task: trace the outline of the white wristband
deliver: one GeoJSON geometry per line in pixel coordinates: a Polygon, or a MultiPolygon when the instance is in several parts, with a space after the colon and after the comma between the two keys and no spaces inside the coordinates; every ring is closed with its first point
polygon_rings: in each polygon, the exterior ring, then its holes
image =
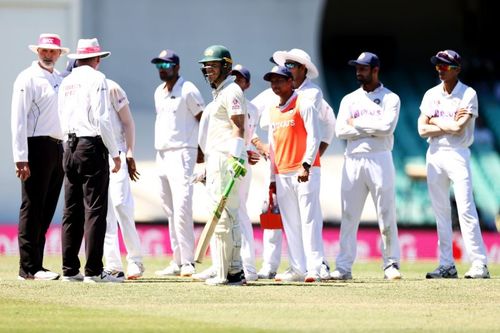
{"type": "Polygon", "coordinates": [[[229,154],[235,157],[240,158],[241,158],[241,156],[245,146],[244,139],[239,137],[235,137],[237,138],[232,138],[230,142],[229,143],[229,154]]]}

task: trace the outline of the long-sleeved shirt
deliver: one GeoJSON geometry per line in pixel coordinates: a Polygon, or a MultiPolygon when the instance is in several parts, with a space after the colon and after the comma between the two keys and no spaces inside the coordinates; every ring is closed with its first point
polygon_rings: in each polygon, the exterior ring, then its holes
{"type": "Polygon", "coordinates": [[[400,106],[400,100],[398,95],[381,85],[371,92],[367,92],[361,87],[343,98],[341,102],[335,128],[337,137],[341,139],[347,140],[346,155],[358,153],[388,151],[392,151],[394,140],[394,131],[398,121],[400,106]],[[348,124],[348,118],[353,118],[353,126],[348,124]]]}
{"type": "Polygon", "coordinates": [[[34,61],[31,66],[20,73],[14,82],[11,109],[11,125],[13,156],[14,162],[24,162],[28,161],[28,149],[27,138],[37,136],[49,136],[56,139],[62,139],[62,133],[59,120],[57,100],[58,90],[62,80],[59,72],[55,70],[51,73],[40,66],[37,61],[34,61]]]}
{"type": "Polygon", "coordinates": [[[460,135],[456,135],[446,134],[427,138],[430,145],[459,148],[460,147],[468,147],[473,143],[474,137],[475,118],[478,118],[478,102],[477,95],[474,89],[458,81],[450,95],[444,90],[443,83],[441,83],[427,91],[424,96],[420,108],[421,112],[429,118],[436,117],[453,121],[456,113],[460,109],[466,109],[472,114],[472,118],[466,126],[464,132],[460,135]]]}
{"type": "Polygon", "coordinates": [[[105,75],[89,66],[85,65],[73,69],[71,73],[63,81],[60,88],[58,101],[59,109],[59,113],[64,140],[68,140],[68,133],[75,133],[77,137],[88,136],[92,137],[101,136],[104,143],[111,157],[118,157],[119,154],[110,117],[108,89],[105,75]]]}

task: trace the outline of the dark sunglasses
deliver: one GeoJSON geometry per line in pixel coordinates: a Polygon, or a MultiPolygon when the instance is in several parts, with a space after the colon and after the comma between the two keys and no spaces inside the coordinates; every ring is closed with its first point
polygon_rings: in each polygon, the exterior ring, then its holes
{"type": "Polygon", "coordinates": [[[286,68],[290,69],[294,68],[302,66],[301,65],[301,64],[294,62],[285,62],[285,64],[284,64],[286,68]]]}
{"type": "Polygon", "coordinates": [[[159,62],[161,63],[156,63],[155,65],[157,69],[169,69],[175,67],[176,64],[172,62],[159,62]]]}

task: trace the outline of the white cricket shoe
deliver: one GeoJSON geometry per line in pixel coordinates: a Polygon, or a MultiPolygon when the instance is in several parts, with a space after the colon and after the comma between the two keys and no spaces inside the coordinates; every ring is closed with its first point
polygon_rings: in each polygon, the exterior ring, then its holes
{"type": "Polygon", "coordinates": [[[316,282],[320,282],[321,280],[321,278],[319,274],[315,272],[311,272],[311,273],[308,272],[305,277],[304,282],[309,283],[316,282]]]}
{"type": "Polygon", "coordinates": [[[350,272],[344,272],[338,269],[335,269],[331,274],[331,279],[334,280],[351,280],[352,278],[352,273],[350,272]]]}
{"type": "Polygon", "coordinates": [[[157,271],[154,273],[158,276],[179,276],[180,274],[180,269],[178,265],[173,261],[172,261],[165,269],[157,271]]]}
{"type": "Polygon", "coordinates": [[[212,267],[210,267],[199,273],[192,274],[192,278],[197,280],[204,281],[215,277],[216,276],[216,272],[215,268],[211,266],[212,267]]]}
{"type": "Polygon", "coordinates": [[[258,274],[254,272],[246,272],[245,274],[245,278],[247,282],[250,281],[257,281],[259,277],[258,278],[258,274]]]}
{"type": "Polygon", "coordinates": [[[329,280],[331,279],[331,275],[329,266],[328,266],[324,261],[320,267],[320,270],[319,275],[321,280],[329,280]]]}
{"type": "Polygon", "coordinates": [[[473,264],[469,270],[465,273],[464,278],[469,279],[485,279],[490,278],[490,275],[487,266],[481,263],[482,264],[473,264]]]}
{"type": "Polygon", "coordinates": [[[195,275],[195,269],[194,264],[190,263],[182,265],[182,266],[180,270],[180,276],[183,277],[191,277],[194,273],[195,275]]]}
{"type": "Polygon", "coordinates": [[[274,279],[276,275],[276,272],[273,272],[267,269],[263,268],[257,272],[258,279],[274,279]]]}
{"type": "Polygon", "coordinates": [[[143,276],[143,274],[145,270],[143,263],[139,262],[132,262],[128,264],[127,271],[127,279],[130,280],[135,280],[143,276]]]}
{"type": "Polygon", "coordinates": [[[292,268],[288,268],[285,272],[278,274],[276,274],[275,279],[275,281],[280,282],[303,282],[305,277],[301,274],[295,272],[292,268]]]}
{"type": "Polygon", "coordinates": [[[53,280],[57,280],[60,276],[58,273],[52,272],[48,270],[40,270],[34,274],[34,280],[46,280],[44,281],[53,280]]]}
{"type": "Polygon", "coordinates": [[[398,268],[396,264],[394,263],[384,269],[384,278],[388,280],[400,280],[402,277],[401,273],[400,273],[398,268]]]}
{"type": "Polygon", "coordinates": [[[123,277],[115,277],[107,272],[103,270],[103,271],[100,275],[94,276],[85,276],[83,282],[86,283],[122,283],[124,279],[123,277]]]}
{"type": "Polygon", "coordinates": [[[76,275],[70,276],[62,276],[62,282],[83,282],[84,278],[84,277],[79,271],[76,275]]]}

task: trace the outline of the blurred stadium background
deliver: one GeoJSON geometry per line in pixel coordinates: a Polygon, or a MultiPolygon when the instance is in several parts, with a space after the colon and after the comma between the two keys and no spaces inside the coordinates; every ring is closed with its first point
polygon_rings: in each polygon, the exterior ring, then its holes
{"type": "MultiPolygon", "coordinates": [[[[297,47],[306,50],[320,70],[320,76],[316,82],[322,87],[325,97],[337,112],[341,97],[358,87],[353,70],[346,63],[365,49],[378,54],[382,62],[381,81],[400,96],[402,103],[393,152],[397,173],[397,202],[398,224],[402,227],[417,228],[434,226],[423,170],[427,143],[418,136],[416,126],[421,98],[426,90],[437,83],[437,76],[429,61],[431,56],[441,49],[456,49],[464,59],[462,80],[476,89],[479,95],[480,117],[477,123],[476,140],[472,147],[472,164],[474,191],[483,230],[495,231],[499,215],[500,189],[500,95],[499,50],[490,44],[496,40],[496,19],[493,0],[454,0],[409,2],[394,0],[383,0],[375,2],[357,2],[345,0],[217,0],[209,2],[201,0],[178,1],[142,0],[0,0],[0,27],[4,34],[4,47],[0,86],[1,119],[0,124],[0,148],[3,161],[0,166],[0,225],[16,225],[20,193],[12,161],[10,130],[10,98],[15,77],[36,58],[28,49],[42,31],[61,34],[64,46],[74,49],[79,38],[97,37],[104,49],[112,52],[112,56],[102,62],[101,69],[106,75],[120,83],[128,94],[137,126],[136,158],[143,178],[133,186],[136,202],[136,218],[138,222],[167,222],[160,208],[153,160],[155,155],[153,144],[154,118],[153,91],[160,82],[150,60],[166,47],[176,50],[181,58],[181,74],[197,85],[207,102],[211,99],[210,90],[202,77],[197,61],[208,44],[223,44],[229,48],[236,63],[241,63],[251,69],[253,81],[247,96],[249,100],[268,87],[261,77],[271,66],[268,60],[274,51],[297,47]]],[[[326,225],[338,225],[340,218],[340,183],[343,143],[334,139],[323,160],[321,197],[326,225]]],[[[257,222],[262,202],[266,194],[267,165],[260,162],[254,169],[254,179],[248,204],[252,221],[257,222]]],[[[200,222],[206,219],[208,210],[205,206],[203,187],[195,185],[195,220],[200,222]]],[[[375,225],[375,211],[369,198],[363,216],[364,225],[375,225]]],[[[54,222],[60,224],[62,207],[60,203],[54,222]]],[[[63,69],[67,60],[63,56],[56,67],[63,69]]]]}

